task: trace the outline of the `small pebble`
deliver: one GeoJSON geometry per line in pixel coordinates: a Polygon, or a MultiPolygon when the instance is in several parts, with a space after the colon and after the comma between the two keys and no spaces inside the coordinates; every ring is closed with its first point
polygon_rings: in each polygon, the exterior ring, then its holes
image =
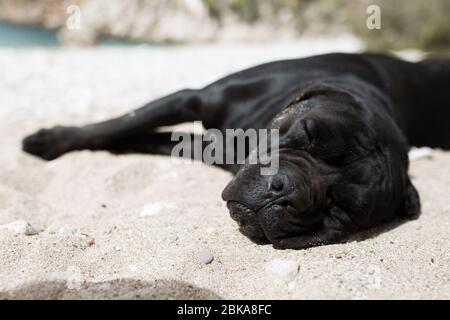
{"type": "Polygon", "coordinates": [[[89,235],[83,233],[82,235],[84,239],[87,246],[90,247],[94,245],[95,245],[95,239],[89,235]]]}
{"type": "Polygon", "coordinates": [[[409,160],[412,161],[413,161],[426,158],[432,158],[433,150],[433,149],[427,147],[423,147],[421,148],[412,148],[409,153],[409,160]]]}
{"type": "Polygon", "coordinates": [[[157,202],[153,203],[145,204],[141,211],[140,216],[141,217],[145,217],[158,215],[158,214],[162,213],[163,209],[173,209],[176,207],[170,204],[160,202],[157,202]]]}
{"type": "Polygon", "coordinates": [[[25,235],[29,236],[38,234],[40,231],[32,226],[31,224],[24,220],[18,220],[11,223],[3,225],[0,225],[0,230],[7,230],[12,232],[17,235],[25,235]]]}
{"type": "Polygon", "coordinates": [[[71,237],[77,234],[78,230],[67,226],[64,226],[60,228],[58,232],[59,235],[65,237],[71,237]]]}
{"type": "Polygon", "coordinates": [[[160,214],[163,208],[162,204],[160,203],[153,203],[149,204],[146,204],[143,208],[140,215],[142,217],[152,216],[160,214]]]}
{"type": "Polygon", "coordinates": [[[202,263],[206,264],[210,264],[214,259],[214,258],[209,252],[205,250],[202,250],[198,252],[198,258],[202,263]]]}
{"type": "Polygon", "coordinates": [[[265,269],[266,273],[272,278],[277,281],[287,284],[295,279],[299,271],[300,266],[297,262],[292,260],[274,259],[266,264],[265,269]]]}

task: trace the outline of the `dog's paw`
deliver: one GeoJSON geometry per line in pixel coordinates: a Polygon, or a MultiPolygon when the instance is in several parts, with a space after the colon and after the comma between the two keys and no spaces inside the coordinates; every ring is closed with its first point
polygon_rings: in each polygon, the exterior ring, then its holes
{"type": "Polygon", "coordinates": [[[416,189],[411,182],[409,182],[405,193],[406,193],[402,212],[404,216],[410,219],[415,219],[419,217],[421,212],[421,206],[420,197],[416,189]]]}
{"type": "Polygon", "coordinates": [[[73,150],[76,139],[78,129],[73,127],[56,127],[52,129],[42,129],[24,139],[22,145],[23,151],[49,161],[57,158],[67,152],[73,150]]]}

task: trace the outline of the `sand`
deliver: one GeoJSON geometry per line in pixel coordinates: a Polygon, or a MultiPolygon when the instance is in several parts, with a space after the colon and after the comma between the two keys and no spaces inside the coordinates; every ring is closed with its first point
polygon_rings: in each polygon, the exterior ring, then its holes
{"type": "Polygon", "coordinates": [[[197,47],[171,48],[31,49],[26,50],[0,49],[0,135],[2,139],[0,162],[0,226],[18,220],[26,220],[41,233],[29,236],[0,229],[0,298],[141,298],[164,299],[190,298],[205,299],[393,299],[450,299],[450,153],[434,150],[431,157],[413,161],[410,172],[422,197],[423,213],[419,220],[395,223],[359,235],[347,243],[297,251],[289,250],[281,251],[253,244],[239,233],[220,198],[221,191],[232,176],[220,169],[177,162],[164,157],[139,155],[113,156],[103,152],[82,152],[69,154],[55,161],[48,163],[22,153],[20,149],[21,138],[39,128],[59,124],[82,124],[118,115],[164,94],[187,87],[197,88],[232,71],[266,61],[331,51],[354,51],[360,49],[357,42],[345,40],[335,41],[253,46],[208,45],[197,47]],[[276,278],[270,272],[275,260],[290,268],[289,278],[276,278]],[[205,253],[213,257],[212,261],[205,261],[205,253]]]}

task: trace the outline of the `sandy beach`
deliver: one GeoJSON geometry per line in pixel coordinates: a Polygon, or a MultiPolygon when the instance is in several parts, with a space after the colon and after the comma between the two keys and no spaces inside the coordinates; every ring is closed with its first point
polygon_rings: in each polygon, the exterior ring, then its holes
{"type": "Polygon", "coordinates": [[[151,100],[180,89],[201,87],[231,72],[263,62],[334,51],[359,51],[360,44],[350,38],[337,41],[314,41],[273,45],[210,45],[179,47],[156,47],[77,49],[0,49],[0,134],[2,141],[0,166],[0,299],[44,298],[213,299],[450,299],[450,152],[435,150],[429,156],[412,162],[410,171],[422,200],[422,215],[417,221],[399,221],[359,235],[347,243],[298,251],[290,250],[280,251],[268,246],[255,245],[239,233],[219,195],[232,176],[219,169],[199,164],[188,164],[158,156],[131,155],[114,156],[104,152],[86,152],[72,153],[52,162],[44,162],[21,152],[21,138],[42,127],[86,124],[122,114],[151,100]],[[286,272],[278,272],[284,265],[286,272]]]}

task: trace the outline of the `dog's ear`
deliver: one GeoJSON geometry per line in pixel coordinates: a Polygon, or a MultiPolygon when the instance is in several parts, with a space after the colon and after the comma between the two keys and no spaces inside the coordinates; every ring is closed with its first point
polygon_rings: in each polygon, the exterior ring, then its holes
{"type": "Polygon", "coordinates": [[[334,185],[330,190],[329,195],[333,201],[350,215],[359,226],[364,227],[369,227],[380,223],[392,217],[392,214],[405,212],[406,209],[414,215],[420,208],[420,204],[417,193],[410,183],[407,173],[407,164],[404,160],[402,154],[403,150],[398,150],[386,145],[382,146],[378,145],[372,154],[341,167],[340,174],[340,182],[334,185]]]}
{"type": "Polygon", "coordinates": [[[412,183],[409,177],[407,179],[407,185],[405,189],[404,196],[404,202],[400,212],[401,215],[407,218],[411,219],[415,219],[419,217],[421,212],[421,204],[420,197],[418,192],[412,183]]]}
{"type": "Polygon", "coordinates": [[[356,225],[363,228],[373,225],[373,219],[380,216],[379,207],[380,203],[385,203],[389,207],[392,187],[392,183],[388,179],[389,177],[382,160],[369,157],[341,168],[341,178],[339,182],[331,187],[328,194],[329,202],[334,205],[339,207],[347,213],[351,221],[356,225]]]}

